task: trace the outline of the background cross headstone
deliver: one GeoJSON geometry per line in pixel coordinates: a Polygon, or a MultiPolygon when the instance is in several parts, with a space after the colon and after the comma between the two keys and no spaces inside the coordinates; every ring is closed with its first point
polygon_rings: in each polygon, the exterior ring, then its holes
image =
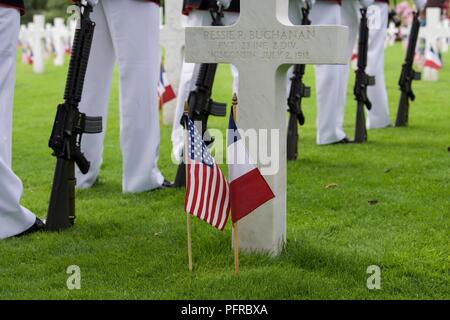
{"type": "Polygon", "coordinates": [[[74,39],[76,30],[77,29],[78,21],[75,19],[70,19],[68,20],[69,34],[69,49],[71,52],[72,48],[74,39]]]}
{"type": "Polygon", "coordinates": [[[397,38],[399,31],[394,22],[390,22],[389,25],[387,32],[386,42],[385,43],[385,47],[389,47],[394,45],[397,39],[397,38]]]}
{"type": "MultiPolygon", "coordinates": [[[[185,42],[185,28],[187,24],[186,16],[182,15],[182,1],[176,0],[165,0],[165,23],[161,26],[160,37],[161,46],[164,48],[165,64],[165,68],[168,78],[176,94],[178,92],[179,82],[183,60],[183,54],[185,42]]],[[[170,126],[173,122],[176,106],[176,100],[172,100],[164,105],[163,110],[163,123],[170,126]]]]}
{"type": "Polygon", "coordinates": [[[450,30],[450,20],[447,18],[446,18],[442,21],[442,25],[444,29],[448,35],[443,39],[442,48],[442,52],[444,53],[448,53],[449,51],[450,30]]]}
{"type": "MultiPolygon", "coordinates": [[[[441,21],[441,8],[428,8],[426,12],[426,26],[420,29],[419,38],[424,39],[425,41],[425,55],[432,49],[436,54],[440,52],[440,49],[438,44],[440,39],[445,39],[450,36],[450,29],[445,29],[441,21]]],[[[437,81],[439,78],[438,74],[438,70],[429,67],[425,67],[423,71],[423,76],[424,80],[429,81],[437,81]]]]}
{"type": "Polygon", "coordinates": [[[65,23],[64,18],[58,18],[58,17],[54,19],[54,24],[52,28],[52,38],[55,51],[55,55],[54,66],[63,66],[65,61],[65,55],[68,41],[69,37],[69,32],[67,28],[65,23]]]}
{"type": "Polygon", "coordinates": [[[258,165],[272,189],[276,197],[239,222],[240,248],[249,251],[265,252],[276,255],[280,253],[286,238],[286,95],[286,71],[291,64],[346,64],[347,28],[342,26],[293,26],[288,19],[288,0],[247,0],[241,2],[240,18],[235,25],[222,27],[186,27],[186,61],[198,63],[232,63],[239,69],[239,103],[237,124],[242,130],[256,129],[258,134],[264,130],[268,131],[268,143],[259,140],[259,154],[279,154],[279,162],[273,164],[277,170],[270,172],[253,148],[249,149],[252,159],[258,159],[258,165]],[[276,145],[272,150],[270,142],[272,138],[276,138],[276,145]]]}
{"type": "Polygon", "coordinates": [[[34,15],[33,18],[32,42],[33,62],[33,71],[38,74],[44,73],[44,52],[45,44],[44,46],[45,36],[45,16],[41,15],[34,15]]]}

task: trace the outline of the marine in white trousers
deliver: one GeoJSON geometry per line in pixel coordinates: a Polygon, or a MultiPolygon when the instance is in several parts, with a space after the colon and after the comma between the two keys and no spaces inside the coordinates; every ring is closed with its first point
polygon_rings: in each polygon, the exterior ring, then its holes
{"type": "Polygon", "coordinates": [[[20,14],[18,10],[10,8],[0,7],[0,239],[7,238],[21,233],[30,228],[36,222],[36,216],[27,209],[20,205],[20,199],[23,192],[23,187],[21,181],[14,173],[11,168],[12,158],[12,115],[15,77],[16,55],[16,49],[20,27],[20,14]]]}
{"type": "MultiPolygon", "coordinates": [[[[338,126],[339,113],[340,111],[338,103],[341,93],[340,88],[342,67],[335,65],[315,65],[317,105],[317,144],[324,145],[335,143],[343,140],[346,136],[342,128],[338,126]]],[[[313,6],[310,13],[310,19],[313,25],[341,25],[340,5],[336,1],[322,0],[317,0],[313,6]]],[[[291,22],[297,25],[301,24],[301,10],[302,6],[300,0],[290,0],[289,14],[291,22]]]]}
{"type": "Polygon", "coordinates": [[[103,116],[104,131],[100,135],[83,135],[82,150],[91,162],[90,172],[84,176],[78,169],[76,175],[78,188],[89,188],[94,184],[98,176],[102,162],[104,136],[113,69],[117,60],[120,76],[120,99],[119,103],[120,113],[120,143],[123,159],[123,177],[122,186],[123,192],[142,192],[160,187],[163,183],[164,179],[157,165],[160,145],[160,133],[157,88],[160,71],[160,48],[159,43],[160,11],[158,5],[144,1],[124,0],[100,0],[91,18],[97,23],[83,93],[80,110],[90,116],[103,116]]]}
{"type": "MultiPolygon", "coordinates": [[[[383,128],[390,125],[388,100],[385,81],[384,70],[384,46],[387,29],[388,17],[388,5],[385,3],[376,2],[372,5],[380,9],[380,20],[376,28],[370,28],[369,35],[368,63],[366,70],[367,74],[376,77],[376,86],[368,86],[368,96],[372,104],[372,111],[368,112],[367,123],[367,128],[383,128]]],[[[360,19],[360,11],[361,6],[359,1],[342,1],[341,14],[342,24],[349,28],[349,39],[347,50],[347,59],[350,62],[358,35],[360,19]]],[[[338,130],[343,130],[344,118],[347,100],[349,76],[350,69],[348,65],[341,66],[342,72],[341,92],[339,104],[338,130]]]]}
{"type": "Polygon", "coordinates": [[[376,26],[369,31],[369,44],[368,57],[367,74],[371,75],[376,77],[376,85],[368,87],[368,96],[372,104],[372,109],[368,112],[367,123],[367,128],[371,129],[380,128],[387,128],[390,124],[389,104],[385,80],[385,41],[387,34],[387,29],[389,13],[389,7],[387,3],[375,2],[374,5],[379,11],[379,24],[376,20],[376,26]]]}
{"type": "Polygon", "coordinates": [[[341,7],[341,24],[348,27],[349,34],[348,39],[347,51],[346,53],[348,64],[340,66],[342,78],[340,84],[338,106],[339,110],[337,122],[337,130],[343,130],[344,122],[344,117],[346,106],[348,91],[348,87],[350,67],[350,63],[353,51],[358,34],[360,18],[360,14],[359,11],[361,7],[360,2],[356,0],[343,0],[341,7]]]}
{"type": "MultiPolygon", "coordinates": [[[[181,156],[184,144],[183,132],[183,128],[180,123],[184,111],[184,107],[190,93],[195,87],[200,65],[192,63],[188,63],[184,61],[183,64],[180,79],[180,83],[178,92],[177,103],[174,120],[171,138],[173,147],[172,152],[173,157],[179,161],[181,156]]],[[[211,15],[208,11],[200,10],[193,10],[188,17],[188,26],[192,27],[195,26],[207,26],[211,25],[212,21],[211,15]]],[[[231,25],[235,23],[239,17],[239,13],[230,12],[226,12],[223,21],[225,25],[231,25]]],[[[233,93],[237,93],[239,85],[238,80],[238,69],[231,65],[231,69],[233,77],[233,93]]]]}

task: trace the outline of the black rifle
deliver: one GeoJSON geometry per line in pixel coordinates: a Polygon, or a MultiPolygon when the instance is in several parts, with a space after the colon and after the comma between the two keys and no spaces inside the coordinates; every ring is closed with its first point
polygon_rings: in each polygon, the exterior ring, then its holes
{"type": "MultiPolygon", "coordinates": [[[[306,67],[304,64],[294,65],[293,75],[291,79],[291,85],[288,100],[287,99],[288,105],[289,119],[287,137],[287,160],[296,160],[298,155],[298,141],[299,137],[298,132],[298,125],[303,126],[305,122],[305,117],[302,110],[302,99],[307,98],[311,96],[311,88],[306,86],[303,82],[306,67]]],[[[310,25],[309,15],[310,9],[309,4],[306,4],[306,8],[302,8],[302,25],[310,25]]]]}
{"type": "Polygon", "coordinates": [[[354,143],[362,143],[367,141],[367,132],[365,120],[365,112],[364,107],[370,110],[372,106],[367,94],[367,87],[375,85],[375,77],[367,75],[366,71],[368,56],[369,33],[367,13],[367,9],[363,8],[361,11],[361,17],[359,34],[358,55],[358,68],[356,72],[356,77],[354,89],[355,100],[357,101],[357,108],[356,121],[355,136],[354,143]]]}
{"type": "Polygon", "coordinates": [[[65,229],[73,225],[75,217],[75,163],[82,173],[86,174],[89,170],[90,164],[81,151],[80,145],[83,133],[94,134],[102,132],[102,117],[88,117],[79,111],[78,107],[80,102],[95,28],[95,23],[90,20],[91,6],[80,5],[80,28],[76,30],[68,73],[64,97],[64,103],[58,106],[56,116],[48,146],[53,150],[53,154],[57,159],[56,167],[46,223],[46,229],[50,231],[57,231],[65,229]]]}
{"type": "Polygon", "coordinates": [[[413,67],[421,21],[419,20],[420,12],[415,12],[411,30],[406,57],[402,69],[401,75],[398,83],[401,91],[401,96],[397,113],[395,124],[396,127],[408,126],[410,100],[415,101],[415,95],[412,89],[412,84],[414,80],[421,80],[421,73],[415,71],[413,67]]]}
{"type": "MultiPolygon", "coordinates": [[[[187,103],[189,108],[188,117],[197,124],[201,124],[201,134],[207,146],[211,144],[215,141],[207,132],[207,123],[210,115],[217,116],[226,116],[226,104],[213,101],[211,97],[218,64],[201,64],[196,83],[196,88],[190,92],[187,103]]],[[[224,26],[222,18],[224,17],[223,8],[214,4],[214,6],[209,10],[212,18],[212,26],[224,26]]],[[[177,174],[174,183],[175,187],[184,187],[186,179],[184,162],[181,162],[178,168],[177,174]]]]}

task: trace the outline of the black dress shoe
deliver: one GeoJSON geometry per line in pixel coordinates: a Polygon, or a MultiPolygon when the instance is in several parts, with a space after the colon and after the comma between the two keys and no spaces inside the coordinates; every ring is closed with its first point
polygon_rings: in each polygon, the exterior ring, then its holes
{"type": "Polygon", "coordinates": [[[348,144],[352,142],[346,137],[343,138],[343,139],[332,144],[348,144]]]}
{"type": "Polygon", "coordinates": [[[174,188],[174,183],[171,182],[165,179],[164,179],[163,183],[159,189],[167,189],[174,188]]]}
{"type": "Polygon", "coordinates": [[[14,237],[20,237],[28,235],[36,232],[43,231],[45,227],[45,223],[40,219],[37,216],[35,222],[30,228],[19,234],[14,237]]]}

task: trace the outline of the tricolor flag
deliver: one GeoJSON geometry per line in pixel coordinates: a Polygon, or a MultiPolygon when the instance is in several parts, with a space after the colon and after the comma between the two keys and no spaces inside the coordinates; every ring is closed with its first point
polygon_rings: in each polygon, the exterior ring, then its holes
{"type": "Polygon", "coordinates": [[[229,120],[228,141],[227,154],[229,177],[232,218],[233,223],[237,222],[268,201],[275,197],[271,189],[247,151],[239,133],[232,112],[229,120]]]}
{"type": "Polygon", "coordinates": [[[358,68],[358,53],[354,51],[352,54],[351,59],[351,65],[353,70],[357,70],[358,68]]]}
{"type": "Polygon", "coordinates": [[[428,67],[435,70],[440,70],[442,67],[442,62],[438,54],[431,48],[426,52],[425,58],[424,67],[428,67]]]}
{"type": "Polygon", "coordinates": [[[187,135],[186,144],[185,161],[187,169],[185,207],[185,211],[210,224],[216,228],[222,231],[227,223],[230,209],[230,193],[228,184],[223,174],[213,158],[191,119],[185,116],[185,131],[187,135]]]}
{"type": "Polygon", "coordinates": [[[160,78],[158,86],[158,93],[160,100],[160,108],[166,103],[176,98],[176,95],[169,81],[163,65],[161,65],[160,74],[160,78]]]}

